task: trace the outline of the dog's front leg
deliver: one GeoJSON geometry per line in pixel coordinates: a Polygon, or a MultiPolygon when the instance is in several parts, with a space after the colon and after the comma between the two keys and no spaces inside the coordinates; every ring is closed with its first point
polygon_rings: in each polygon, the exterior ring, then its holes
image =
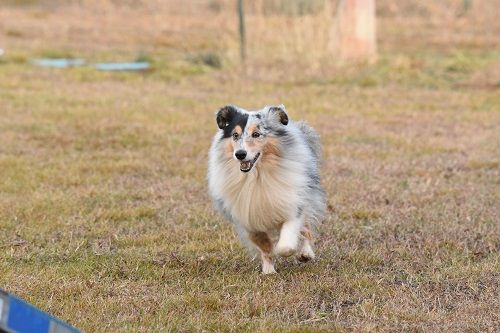
{"type": "Polygon", "coordinates": [[[315,256],[312,245],[313,245],[314,241],[313,237],[313,233],[309,224],[309,223],[305,222],[301,230],[301,235],[303,236],[303,240],[302,245],[300,249],[297,254],[297,259],[301,262],[307,262],[311,260],[314,260],[315,256]]]}
{"type": "Polygon", "coordinates": [[[276,273],[274,266],[272,255],[273,249],[273,245],[267,234],[263,232],[254,232],[249,234],[250,239],[256,246],[258,248],[261,255],[262,265],[262,274],[271,274],[276,273]]]}
{"type": "Polygon", "coordinates": [[[299,237],[300,231],[302,227],[303,221],[299,218],[293,218],[283,223],[282,227],[281,227],[279,240],[275,248],[276,253],[281,256],[286,257],[290,256],[296,253],[299,243],[299,237]]]}

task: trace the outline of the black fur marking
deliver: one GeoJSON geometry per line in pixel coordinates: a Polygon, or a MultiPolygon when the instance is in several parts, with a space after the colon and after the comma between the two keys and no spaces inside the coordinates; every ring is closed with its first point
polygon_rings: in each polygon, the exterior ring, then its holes
{"type": "Polygon", "coordinates": [[[238,112],[236,108],[230,105],[229,105],[222,107],[217,113],[216,118],[217,124],[220,129],[222,129],[231,121],[235,114],[239,113],[238,112]]]}
{"type": "Polygon", "coordinates": [[[278,129],[273,131],[275,135],[280,137],[287,136],[288,134],[287,130],[283,129],[278,129]]]}
{"type": "Polygon", "coordinates": [[[217,114],[217,122],[220,129],[223,129],[223,134],[220,140],[231,137],[232,132],[237,125],[239,125],[243,131],[246,126],[248,119],[248,114],[243,113],[238,111],[237,109],[232,106],[226,106],[221,108],[217,114]]]}
{"type": "Polygon", "coordinates": [[[301,218],[299,217],[301,216],[303,211],[303,207],[301,206],[299,206],[297,210],[297,218],[301,218]]]}
{"type": "Polygon", "coordinates": [[[268,126],[264,126],[263,129],[267,132],[277,137],[285,137],[289,135],[288,131],[286,129],[282,128],[277,129],[268,126]]]}
{"type": "Polygon", "coordinates": [[[314,173],[309,173],[308,175],[310,180],[312,181],[312,184],[316,185],[320,184],[320,179],[319,175],[318,175],[314,173]]]}
{"type": "Polygon", "coordinates": [[[254,116],[258,119],[261,119],[262,118],[261,114],[257,114],[254,116]]]}

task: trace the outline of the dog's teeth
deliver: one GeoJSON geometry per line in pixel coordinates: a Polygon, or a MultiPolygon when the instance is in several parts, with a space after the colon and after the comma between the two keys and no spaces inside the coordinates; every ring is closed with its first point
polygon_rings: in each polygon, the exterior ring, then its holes
{"type": "Polygon", "coordinates": [[[241,162],[240,169],[244,171],[249,170],[251,168],[252,164],[251,162],[247,161],[243,162],[241,162]]]}

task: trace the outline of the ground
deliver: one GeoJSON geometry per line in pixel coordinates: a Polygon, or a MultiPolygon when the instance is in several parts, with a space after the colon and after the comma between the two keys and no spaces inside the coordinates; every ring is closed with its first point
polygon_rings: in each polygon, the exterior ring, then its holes
{"type": "MultiPolygon", "coordinates": [[[[500,177],[500,57],[498,24],[479,31],[477,12],[433,16],[435,7],[399,8],[397,2],[379,1],[379,60],[373,64],[324,64],[319,53],[306,60],[319,62],[308,71],[297,57],[284,58],[252,59],[252,52],[259,44],[250,40],[247,66],[238,64],[234,21],[182,20],[186,13],[172,13],[172,27],[160,33],[148,31],[143,7],[120,9],[140,12],[132,30],[123,29],[110,7],[49,5],[47,1],[9,1],[0,8],[0,37],[6,52],[0,63],[0,286],[87,332],[146,331],[480,331],[499,332],[500,282],[499,181],[500,177]],[[261,276],[258,260],[252,260],[236,238],[230,225],[213,211],[207,192],[206,171],[208,146],[217,127],[213,113],[228,102],[250,109],[284,102],[292,120],[305,119],[320,132],[323,146],[322,181],[328,195],[329,215],[318,233],[317,262],[302,264],[280,259],[275,276],[261,276]],[[28,60],[40,56],[81,56],[92,62],[136,57],[137,51],[154,65],[148,73],[103,73],[89,67],[58,70],[36,67],[28,60]],[[97,15],[97,25],[110,30],[109,34],[92,30],[91,15],[97,15]],[[228,31],[219,38],[213,32],[219,25],[228,31]],[[419,15],[401,19],[406,10],[419,15]],[[209,51],[222,44],[227,51],[209,51]],[[130,38],[120,39],[123,32],[131,32],[130,38]]],[[[268,20],[263,19],[255,29],[265,29],[268,20]]],[[[233,10],[212,5],[207,10],[233,10]]],[[[257,18],[249,17],[250,29],[257,18]]]]}

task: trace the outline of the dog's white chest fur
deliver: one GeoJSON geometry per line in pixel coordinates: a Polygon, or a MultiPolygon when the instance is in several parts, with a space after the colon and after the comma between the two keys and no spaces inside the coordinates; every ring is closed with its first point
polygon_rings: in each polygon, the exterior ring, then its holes
{"type": "Polygon", "coordinates": [[[296,183],[297,179],[294,180],[288,179],[286,169],[279,172],[271,173],[258,169],[248,174],[243,174],[236,169],[241,174],[237,174],[232,177],[225,177],[226,181],[222,186],[220,195],[225,199],[226,207],[234,218],[248,231],[268,231],[279,228],[283,222],[290,218],[290,214],[295,214],[294,209],[297,206],[298,196],[296,183]]]}

